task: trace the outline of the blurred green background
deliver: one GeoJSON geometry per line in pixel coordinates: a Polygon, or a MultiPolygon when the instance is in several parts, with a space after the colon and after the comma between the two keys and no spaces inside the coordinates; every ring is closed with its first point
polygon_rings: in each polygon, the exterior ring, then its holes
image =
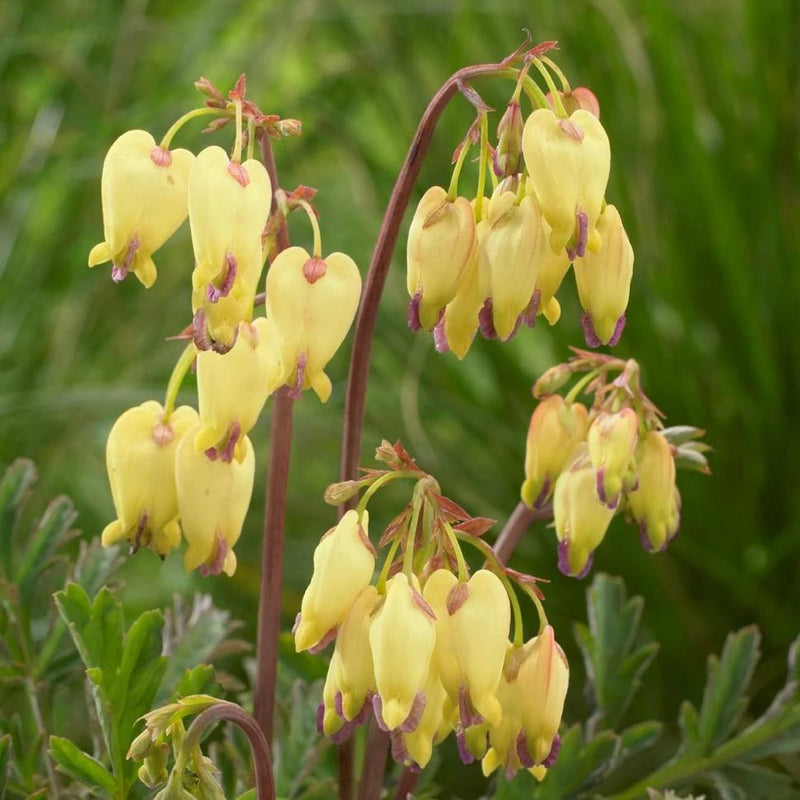
{"type": "MultiPolygon", "coordinates": [[[[637,255],[627,329],[617,353],[640,360],[646,390],[674,424],[698,424],[714,446],[711,477],[681,473],[682,533],[664,556],[645,555],[634,530],[617,519],[596,558],[595,568],[625,576],[631,592],[646,596],[645,625],[664,646],[631,718],[655,715],[672,722],[681,698],[700,699],[706,654],[719,650],[727,630],[755,621],[764,633],[765,658],[757,683],[766,696],[783,678],[786,647],[800,625],[800,427],[794,419],[800,383],[797,325],[800,300],[799,198],[800,8],[794,0],[611,0],[468,2],[449,0],[192,0],[63,0],[58,4],[4,0],[0,16],[0,465],[24,454],[39,463],[42,492],[74,497],[85,537],[96,537],[113,514],[104,466],[104,441],[120,412],[151,397],[160,398],[181,345],[163,341],[189,322],[191,250],[187,225],[158,253],[159,280],[150,292],[131,279],[115,287],[106,268],[86,269],[87,251],[102,238],[99,185],[103,155],[114,138],[129,128],[146,128],[159,137],[177,116],[200,102],[191,83],[203,74],[225,89],[245,71],[250,95],[266,111],[303,120],[304,136],[276,144],[278,168],[285,189],[303,183],[317,187],[325,250],[349,252],[365,272],[384,207],[421,112],[440,84],[461,65],[500,59],[516,47],[526,26],[537,40],[558,39],[557,60],[574,83],[594,89],[612,145],[612,174],[607,197],[619,207],[637,255]]],[[[431,341],[407,330],[403,247],[399,248],[387,285],[374,352],[363,448],[365,465],[380,438],[400,439],[451,495],[474,513],[504,519],[517,502],[533,382],[543,369],[568,357],[568,345],[583,345],[573,280],[560,293],[564,312],[558,328],[524,331],[509,345],[478,341],[464,362],[434,353],[431,341]]],[[[311,551],[336,514],[321,501],[323,488],[336,479],[348,344],[329,367],[335,393],[325,407],[308,395],[297,406],[288,515],[285,616],[288,629],[311,568],[311,551]]],[[[174,592],[209,591],[254,633],[269,414],[252,435],[258,456],[257,485],[234,579],[186,577],[177,554],[162,565],[146,551],[125,566],[125,599],[135,609],[168,603],[174,592]]],[[[551,619],[579,673],[569,623],[584,618],[584,585],[557,573],[554,534],[541,526],[528,532],[512,564],[554,581],[546,588],[551,619]]],[[[449,157],[473,116],[467,103],[457,98],[442,120],[415,194],[449,179],[449,157]]],[[[175,144],[197,149],[212,141],[228,146],[227,135],[200,136],[200,122],[185,127],[175,144]]],[[[477,86],[489,103],[502,110],[513,85],[488,78],[477,86]]],[[[388,494],[374,504],[374,531],[395,514],[388,494]]],[[[302,218],[291,222],[294,242],[310,244],[309,227],[302,218]]],[[[572,692],[570,718],[583,714],[583,698],[572,692]]],[[[191,380],[181,398],[194,402],[191,380]]]]}

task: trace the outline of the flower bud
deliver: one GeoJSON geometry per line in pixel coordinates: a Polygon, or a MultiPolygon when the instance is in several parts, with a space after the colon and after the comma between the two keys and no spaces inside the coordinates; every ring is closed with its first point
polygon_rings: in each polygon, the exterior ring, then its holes
{"type": "Polygon", "coordinates": [[[335,652],[339,654],[339,688],[342,694],[343,717],[350,722],[361,712],[367,695],[375,690],[375,684],[373,660],[369,642],[369,631],[372,620],[372,615],[381,598],[375,587],[369,584],[358,596],[345,616],[337,634],[335,652]]]}
{"type": "Polygon", "coordinates": [[[152,136],[147,131],[131,130],[121,135],[111,146],[104,161],[101,185],[105,240],[90,251],[88,262],[90,267],[112,260],[112,279],[118,283],[132,271],[144,286],[149,288],[156,281],[157,271],[151,256],[168,240],[187,216],[189,175],[195,160],[193,153],[183,149],[170,151],[157,146],[152,136]]]}
{"type": "Polygon", "coordinates": [[[476,711],[491,725],[497,725],[500,721],[501,707],[495,695],[500,678],[506,653],[510,622],[509,598],[500,579],[489,570],[482,569],[475,572],[469,581],[454,588],[449,594],[447,611],[449,615],[450,632],[454,655],[458,661],[467,698],[476,711]]]}
{"type": "Polygon", "coordinates": [[[630,467],[637,439],[638,427],[638,419],[635,411],[631,408],[625,408],[615,414],[601,412],[590,425],[587,437],[590,458],[596,473],[596,485],[598,498],[612,510],[617,507],[625,479],[630,467]]]}
{"type": "Polygon", "coordinates": [[[585,444],[580,444],[572,463],[556,480],[553,507],[555,527],[558,540],[559,568],[564,574],[580,578],[584,577],[591,567],[593,552],[603,539],[615,512],[598,499],[596,488],[596,475],[585,444]]]}
{"type": "Polygon", "coordinates": [[[569,681],[569,666],[563,651],[555,641],[553,629],[549,624],[541,633],[526,645],[527,655],[520,666],[517,678],[520,690],[522,720],[527,752],[533,763],[522,763],[527,767],[542,765],[549,768],[555,761],[560,745],[558,733],[569,681]]]}
{"type": "Polygon", "coordinates": [[[175,466],[176,448],[186,433],[197,421],[197,412],[186,405],[175,410],[167,423],[162,423],[163,408],[157,401],[148,401],[123,413],[114,424],[108,438],[106,453],[106,460],[113,501],[118,518],[104,529],[101,539],[105,547],[123,539],[128,539],[134,552],[141,546],[148,546],[163,557],[180,544],[181,529],[178,520],[178,503],[175,480],[175,466]]]}
{"type": "Polygon", "coordinates": [[[340,625],[356,599],[370,582],[375,564],[375,552],[368,538],[369,513],[365,510],[361,521],[356,510],[348,510],[336,526],[323,536],[314,553],[314,571],[310,582],[303,596],[299,619],[295,632],[295,646],[297,653],[315,647],[325,640],[329,633],[340,625]]]}
{"type": "Polygon", "coordinates": [[[628,509],[639,525],[643,543],[647,549],[657,552],[665,549],[668,543],[677,533],[680,521],[680,497],[675,483],[676,471],[672,448],[661,432],[653,430],[639,442],[636,452],[638,486],[628,494],[628,509]]]}
{"type": "Polygon", "coordinates": [[[286,384],[293,387],[297,397],[303,389],[313,388],[322,402],[326,402],[331,392],[331,382],[323,370],[346,336],[357,310],[361,289],[361,279],[357,266],[350,257],[342,253],[334,253],[323,259],[312,258],[302,247],[289,247],[276,257],[268,272],[266,284],[267,316],[274,319],[279,333],[282,360],[286,371],[286,384]]]}
{"type": "Polygon", "coordinates": [[[607,205],[600,218],[597,227],[602,243],[597,252],[587,251],[584,257],[575,260],[574,267],[580,302],[585,311],[583,322],[587,344],[594,348],[602,344],[614,346],[618,342],[625,324],[625,312],[628,302],[633,268],[634,254],[617,209],[612,205],[607,205]]]}
{"type": "Polygon", "coordinates": [[[509,176],[514,175],[521,171],[521,155],[523,123],[520,104],[512,100],[508,105],[498,125],[497,133],[498,139],[496,154],[497,166],[501,175],[509,176]]]}
{"type": "Polygon", "coordinates": [[[553,490],[556,480],[579,442],[585,439],[588,428],[588,413],[581,403],[567,404],[560,395],[551,395],[540,401],[533,413],[529,427],[526,450],[525,469],[526,476],[521,492],[523,502],[530,507],[539,508],[547,501],[553,490]]]}
{"type": "Polygon", "coordinates": [[[426,703],[425,687],[435,643],[434,614],[404,573],[398,573],[387,581],[385,601],[375,615],[369,634],[370,644],[372,650],[377,690],[376,714],[384,727],[391,731],[403,726],[406,732],[411,732],[417,727],[426,703]]]}
{"type": "Polygon", "coordinates": [[[260,317],[252,323],[241,322],[234,347],[226,355],[210,350],[200,351],[197,356],[197,379],[201,428],[195,441],[195,448],[200,451],[213,450],[229,461],[234,454],[239,462],[245,456],[244,438],[255,425],[268,396],[283,383],[283,373],[276,330],[271,321],[260,317]]]}
{"type": "Polygon", "coordinates": [[[526,652],[507,643],[506,661],[497,690],[496,695],[502,711],[500,721],[495,725],[489,726],[488,739],[489,746],[482,759],[482,772],[487,777],[499,767],[504,765],[506,778],[510,779],[522,767],[517,750],[517,744],[522,728],[522,700],[520,686],[517,680],[519,662],[526,652]]]}
{"type": "Polygon", "coordinates": [[[337,711],[337,697],[340,693],[341,669],[341,662],[339,652],[335,649],[329,665],[323,689],[321,733],[332,738],[346,726],[346,720],[337,711]]]}
{"type": "Polygon", "coordinates": [[[451,201],[442,187],[433,186],[424,194],[413,217],[409,231],[407,251],[407,287],[412,300],[414,323],[418,320],[422,328],[430,331],[436,325],[442,310],[455,296],[476,247],[476,228],[474,214],[469,201],[461,196],[451,201]]]}
{"type": "Polygon", "coordinates": [[[209,459],[205,454],[195,449],[194,441],[200,430],[200,425],[187,432],[176,453],[175,473],[181,521],[188,547],[183,561],[187,572],[198,567],[203,575],[224,573],[234,575],[237,563],[233,548],[239,538],[252,494],[255,460],[252,445],[247,437],[243,437],[244,455],[241,461],[235,459],[230,462],[209,459]]]}
{"type": "Polygon", "coordinates": [[[501,340],[508,340],[516,330],[520,316],[530,304],[534,291],[539,269],[539,254],[546,246],[540,211],[534,198],[526,195],[518,205],[515,192],[505,191],[494,195],[489,205],[488,226],[480,239],[479,252],[479,265],[482,295],[490,301],[494,331],[501,340]]]}
{"type": "MultiPolygon", "coordinates": [[[[539,310],[551,326],[556,324],[560,318],[561,312],[561,306],[555,296],[572,264],[566,249],[556,254],[549,245],[540,249],[539,260],[539,269],[536,284],[536,290],[539,294],[538,302],[539,310]]],[[[543,233],[543,241],[550,242],[552,228],[543,217],[542,221],[543,233]]]]}
{"type": "Polygon", "coordinates": [[[596,250],[600,245],[600,238],[596,228],[602,205],[610,169],[610,148],[607,136],[598,119],[589,111],[581,109],[574,111],[568,119],[560,119],[549,109],[537,109],[527,119],[523,135],[523,150],[530,177],[544,216],[552,228],[550,245],[554,253],[561,253],[567,246],[574,255],[582,256],[588,247],[596,250]]]}

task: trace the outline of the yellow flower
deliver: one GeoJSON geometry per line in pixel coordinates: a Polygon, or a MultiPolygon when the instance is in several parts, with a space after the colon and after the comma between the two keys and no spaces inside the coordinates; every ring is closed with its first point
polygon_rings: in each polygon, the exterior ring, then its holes
{"type": "Polygon", "coordinates": [[[523,134],[523,151],[526,163],[542,212],[552,229],[550,245],[554,253],[560,253],[568,247],[573,257],[583,256],[587,248],[594,250],[600,246],[600,237],[596,229],[597,221],[600,215],[610,169],[610,148],[607,136],[600,122],[591,112],[581,109],[574,111],[568,119],[560,119],[549,109],[537,109],[527,119],[523,134]]]}
{"type": "Polygon", "coordinates": [[[282,359],[286,372],[286,384],[293,387],[293,396],[298,397],[302,389],[313,388],[322,402],[326,402],[331,392],[331,382],[323,370],[346,336],[357,310],[361,289],[361,277],[353,260],[343,253],[334,253],[323,259],[312,258],[302,247],[291,247],[281,252],[269,268],[266,283],[267,316],[274,319],[279,333],[282,359]]]}
{"type": "Polygon", "coordinates": [[[200,451],[212,450],[229,462],[234,455],[240,462],[245,454],[244,438],[255,425],[268,396],[283,383],[283,373],[276,330],[269,319],[260,318],[251,323],[241,322],[235,345],[226,355],[209,350],[199,351],[197,355],[197,377],[200,418],[202,426],[195,441],[195,448],[200,451]]]}
{"type": "Polygon", "coordinates": [[[320,733],[324,733],[326,736],[333,737],[345,727],[347,721],[337,712],[337,697],[340,693],[339,688],[341,677],[341,663],[339,653],[335,650],[332,656],[323,689],[322,712],[322,721],[320,733]]]}
{"type": "Polygon", "coordinates": [[[600,218],[597,227],[602,243],[597,252],[587,251],[584,257],[575,260],[574,267],[580,302],[585,311],[582,321],[587,344],[594,348],[602,344],[613,346],[618,343],[625,325],[625,313],[628,302],[633,268],[634,254],[617,209],[612,205],[607,205],[600,218]]]}
{"type": "Polygon", "coordinates": [[[610,508],[616,508],[619,501],[625,479],[631,468],[638,431],[638,417],[632,408],[625,408],[615,413],[601,412],[591,423],[587,437],[590,458],[596,473],[596,485],[598,498],[610,508]]]}
{"type": "Polygon", "coordinates": [[[255,459],[252,445],[247,437],[243,438],[245,453],[241,462],[234,460],[227,463],[220,460],[213,460],[195,449],[194,442],[200,428],[199,424],[186,433],[176,452],[175,472],[181,521],[188,546],[184,559],[184,567],[189,571],[199,567],[202,574],[234,574],[237,563],[233,548],[239,538],[252,494],[255,459]]]}
{"type": "Polygon", "coordinates": [[[550,767],[555,762],[560,745],[558,733],[569,681],[569,665],[562,650],[555,641],[553,629],[549,624],[540,634],[525,645],[527,654],[520,666],[517,679],[520,690],[522,720],[526,749],[519,748],[524,767],[541,766],[550,767]]]}
{"type": "Polygon", "coordinates": [[[365,510],[360,522],[356,510],[348,510],[336,526],[323,536],[314,553],[314,569],[311,580],[303,596],[301,610],[295,632],[295,647],[297,652],[327,644],[329,637],[342,622],[356,599],[370,582],[375,564],[375,552],[368,538],[369,515],[365,510]]]}
{"type": "Polygon", "coordinates": [[[525,479],[521,492],[523,502],[530,507],[539,508],[547,501],[553,490],[556,480],[579,442],[585,439],[588,428],[588,414],[585,407],[579,403],[567,404],[560,395],[550,395],[539,402],[532,416],[527,437],[525,465],[525,479]]]}
{"type": "Polygon", "coordinates": [[[465,697],[481,717],[491,725],[497,725],[500,721],[501,707],[495,695],[502,671],[509,632],[510,614],[509,598],[499,578],[488,570],[482,569],[475,572],[466,584],[460,584],[449,593],[446,611],[449,616],[450,636],[455,657],[459,664],[465,697]]]}
{"type": "Polygon", "coordinates": [[[198,156],[189,181],[189,214],[195,258],[193,277],[192,307],[195,314],[195,341],[201,349],[212,343],[220,343],[223,349],[233,345],[234,334],[239,322],[250,319],[253,300],[263,267],[262,236],[268,218],[272,196],[271,184],[264,165],[254,159],[241,164],[230,161],[222,148],[214,146],[203,149],[198,156]]]}
{"type": "Polygon", "coordinates": [[[166,242],[187,216],[189,175],[195,159],[192,153],[184,149],[166,150],[157,146],[152,136],[147,131],[131,130],[121,135],[111,146],[104,161],[101,185],[105,240],[91,250],[88,261],[90,268],[112,260],[112,278],[119,283],[132,271],[144,286],[149,288],[156,281],[157,271],[151,255],[166,242]]]}
{"type": "Polygon", "coordinates": [[[367,695],[375,690],[375,684],[373,660],[369,642],[369,631],[372,620],[372,615],[381,598],[374,585],[369,585],[360,592],[345,616],[337,633],[335,649],[339,660],[339,689],[342,695],[342,713],[346,721],[351,721],[361,713],[367,695]]]}
{"type": "Polygon", "coordinates": [[[633,517],[639,525],[643,545],[650,551],[662,551],[677,533],[680,521],[680,497],[675,483],[676,471],[672,449],[666,438],[659,431],[651,431],[639,444],[636,450],[637,480],[639,485],[628,494],[628,506],[633,517]]]}
{"type": "Polygon", "coordinates": [[[555,527],[558,540],[559,569],[565,574],[581,578],[585,577],[591,567],[593,553],[604,537],[615,512],[598,498],[596,490],[596,475],[585,443],[577,447],[572,463],[559,477],[556,482],[553,505],[555,527]]]}
{"type": "Polygon", "coordinates": [[[408,733],[417,727],[426,703],[424,690],[435,643],[434,614],[416,588],[410,584],[405,574],[398,573],[387,581],[385,601],[375,615],[369,633],[376,679],[376,715],[382,726],[391,731],[403,726],[408,733]]]}
{"type": "Polygon", "coordinates": [[[472,258],[476,243],[475,219],[470,203],[465,197],[458,197],[453,201],[448,199],[446,190],[435,185],[424,194],[413,217],[409,231],[407,251],[407,288],[412,299],[409,321],[414,329],[421,327],[429,331],[435,326],[443,309],[455,296],[465,272],[472,258]]]}
{"type": "Polygon", "coordinates": [[[157,401],[148,401],[123,413],[114,424],[108,437],[106,459],[113,500],[118,519],[108,525],[102,533],[102,544],[107,546],[124,539],[129,540],[133,553],[141,546],[149,546],[162,557],[180,544],[181,529],[178,520],[178,505],[175,482],[175,455],[178,444],[191,426],[197,422],[197,412],[186,405],[175,410],[166,424],[162,423],[163,408],[157,401]]]}
{"type": "Polygon", "coordinates": [[[418,724],[413,732],[407,733],[398,730],[392,735],[402,737],[403,746],[408,756],[406,760],[414,763],[421,769],[427,765],[431,757],[434,743],[440,740],[441,729],[444,716],[445,702],[447,694],[434,666],[433,661],[431,661],[427,678],[423,688],[424,695],[426,699],[425,706],[418,724]]]}
{"type": "Polygon", "coordinates": [[[540,209],[534,198],[526,194],[518,204],[515,191],[502,191],[494,194],[489,205],[488,226],[480,239],[479,252],[479,264],[482,296],[490,303],[493,329],[497,336],[504,341],[511,337],[518,327],[520,317],[530,305],[534,292],[539,271],[540,255],[546,247],[540,209]]]}
{"type": "Polygon", "coordinates": [[[522,767],[517,750],[517,746],[522,728],[522,704],[521,689],[517,677],[520,663],[526,652],[507,643],[506,659],[496,693],[502,711],[500,721],[488,728],[488,738],[489,746],[482,759],[482,772],[487,777],[499,767],[504,765],[506,777],[510,779],[522,767]]]}
{"type": "Polygon", "coordinates": [[[462,682],[462,672],[454,650],[450,617],[447,611],[447,597],[458,584],[458,578],[448,569],[437,569],[426,580],[423,591],[423,597],[432,609],[435,616],[435,644],[433,659],[438,674],[455,707],[462,682]]]}

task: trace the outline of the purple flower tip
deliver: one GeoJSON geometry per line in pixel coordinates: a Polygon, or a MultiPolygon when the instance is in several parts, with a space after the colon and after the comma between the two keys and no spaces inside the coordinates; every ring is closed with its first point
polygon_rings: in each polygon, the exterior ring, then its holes
{"type": "Polygon", "coordinates": [[[316,719],[316,723],[318,734],[322,735],[324,731],[323,725],[325,708],[324,706],[324,702],[320,702],[317,708],[316,719]]]}
{"type": "Polygon", "coordinates": [[[438,353],[445,353],[450,351],[450,348],[445,329],[445,317],[442,315],[434,328],[433,332],[434,344],[435,348],[438,353]]]}
{"type": "Polygon", "coordinates": [[[487,339],[497,339],[498,335],[494,326],[492,306],[492,302],[491,298],[487,298],[479,313],[479,327],[482,335],[487,339]]]}
{"type": "MultiPolygon", "coordinates": [[[[585,211],[582,209],[576,212],[577,238],[574,254],[578,257],[584,257],[588,239],[588,218],[585,211]]],[[[570,259],[574,259],[573,255],[570,259]]]]}
{"type": "Polygon", "coordinates": [[[561,737],[556,733],[552,743],[550,752],[541,764],[548,769],[553,766],[557,759],[561,746],[561,737]]]}
{"type": "Polygon", "coordinates": [[[373,709],[378,727],[384,732],[388,732],[389,730],[383,718],[382,711],[382,701],[380,695],[376,693],[373,696],[372,701],[373,709]]]}
{"type": "Polygon", "coordinates": [[[474,762],[475,758],[469,750],[467,746],[464,728],[459,727],[456,732],[456,737],[459,756],[463,764],[467,765],[474,762]]]}
{"type": "Polygon", "coordinates": [[[647,527],[646,522],[642,521],[639,526],[639,536],[642,547],[645,551],[649,553],[654,552],[650,542],[647,532],[647,527]]]}
{"type": "Polygon", "coordinates": [[[523,767],[528,769],[534,766],[535,762],[529,750],[526,735],[524,731],[520,731],[516,744],[517,754],[523,767]]]}
{"type": "Polygon", "coordinates": [[[409,304],[408,311],[408,327],[415,332],[421,329],[421,323],[419,313],[419,307],[421,299],[421,292],[417,292],[413,297],[409,304]]]}
{"type": "Polygon", "coordinates": [[[620,340],[622,334],[626,324],[626,315],[622,314],[618,319],[611,337],[609,340],[608,345],[612,347],[617,345],[620,340]]]}
{"type": "Polygon", "coordinates": [[[573,573],[569,561],[569,540],[565,539],[558,543],[558,569],[563,574],[570,577],[574,577],[578,579],[584,579],[591,569],[593,561],[593,554],[590,554],[582,570],[577,574],[573,573]]]}
{"type": "Polygon", "coordinates": [[[595,331],[593,323],[588,312],[583,314],[581,321],[585,339],[587,346],[594,348],[600,347],[602,343],[595,331]]]}

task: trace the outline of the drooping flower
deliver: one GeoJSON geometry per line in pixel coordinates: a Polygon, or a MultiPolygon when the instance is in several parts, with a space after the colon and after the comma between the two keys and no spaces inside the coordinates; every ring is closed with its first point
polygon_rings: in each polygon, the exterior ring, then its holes
{"type": "Polygon", "coordinates": [[[446,698],[447,694],[432,661],[431,660],[427,678],[423,687],[423,692],[426,699],[425,706],[416,728],[411,732],[395,731],[392,736],[400,739],[404,750],[408,757],[405,761],[413,763],[420,769],[424,768],[430,761],[434,744],[441,740],[446,698]]]}
{"type": "Polygon", "coordinates": [[[191,407],[183,406],[173,411],[167,423],[162,422],[164,409],[157,401],[148,401],[123,413],[114,424],[108,438],[106,453],[107,466],[113,501],[118,518],[104,529],[101,539],[105,547],[123,539],[131,542],[131,549],[135,551],[141,546],[150,546],[158,555],[165,556],[180,543],[181,530],[178,518],[178,504],[175,481],[175,460],[176,448],[186,433],[198,421],[197,412],[191,407]]]}
{"type": "Polygon", "coordinates": [[[580,444],[576,449],[572,462],[556,481],[553,504],[555,528],[558,540],[559,568],[564,574],[581,578],[585,576],[591,567],[593,553],[604,537],[615,512],[599,499],[596,490],[597,481],[595,470],[589,457],[587,444],[580,444]]]}
{"type": "Polygon", "coordinates": [[[554,253],[560,253],[568,247],[572,257],[584,255],[587,249],[597,250],[601,243],[597,227],[610,170],[610,148],[607,136],[600,122],[589,110],[577,109],[566,119],[560,119],[549,109],[542,108],[535,111],[527,118],[523,134],[523,151],[527,168],[543,214],[552,229],[550,244],[554,253]]]}
{"type": "Polygon", "coordinates": [[[427,701],[424,690],[435,643],[434,613],[404,573],[398,573],[388,580],[386,586],[386,599],[375,615],[369,633],[374,665],[377,693],[375,698],[376,716],[380,725],[391,732],[403,726],[404,732],[412,732],[418,725],[427,701]]]}
{"type": "Polygon", "coordinates": [[[183,561],[187,571],[199,568],[203,575],[225,573],[233,576],[237,562],[233,549],[240,536],[252,493],[254,476],[255,456],[249,438],[243,437],[245,453],[241,461],[234,459],[229,462],[208,458],[202,451],[198,452],[194,443],[200,429],[199,424],[187,432],[177,449],[175,463],[175,473],[181,522],[188,547],[183,561]]]}
{"type": "Polygon", "coordinates": [[[521,490],[522,500],[530,507],[540,507],[550,498],[557,479],[578,443],[585,439],[588,428],[588,413],[581,403],[567,404],[562,396],[554,394],[541,400],[532,415],[527,438],[525,466],[526,477],[521,490]]]}
{"type": "Polygon", "coordinates": [[[299,652],[326,644],[330,636],[343,621],[356,599],[369,584],[375,566],[375,551],[368,538],[369,511],[364,511],[360,520],[357,512],[351,509],[344,514],[337,525],[323,536],[314,553],[314,571],[310,582],[303,596],[300,613],[295,631],[295,649],[299,652]]]}
{"type": "Polygon", "coordinates": [[[413,302],[409,318],[412,325],[430,331],[436,324],[444,307],[454,298],[473,255],[476,244],[476,230],[474,214],[468,199],[459,196],[451,201],[443,187],[433,186],[425,193],[420,201],[410,226],[407,250],[407,287],[413,302]]]}
{"type": "Polygon", "coordinates": [[[120,282],[132,271],[144,286],[149,288],[156,280],[157,272],[152,256],[171,236],[187,216],[189,175],[195,160],[193,153],[183,149],[170,150],[159,147],[148,131],[132,130],[121,135],[112,145],[105,158],[101,181],[101,189],[105,240],[91,250],[88,261],[90,268],[111,260],[113,281],[120,282]]]}
{"type": "Polygon", "coordinates": [[[521,712],[525,746],[518,748],[524,767],[542,766],[550,767],[556,759],[560,745],[558,734],[569,681],[569,666],[563,651],[555,641],[553,628],[549,625],[525,646],[527,653],[520,666],[517,681],[520,688],[521,712]]]}
{"type": "Polygon", "coordinates": [[[197,377],[200,419],[202,426],[195,442],[196,449],[203,451],[213,449],[226,461],[235,456],[239,462],[245,456],[244,438],[254,426],[269,395],[283,383],[283,374],[277,333],[271,321],[266,318],[259,318],[252,323],[241,322],[234,347],[226,355],[210,350],[199,351],[197,357],[197,377]]]}
{"type": "Polygon", "coordinates": [[[199,153],[189,181],[189,214],[195,258],[195,266],[192,277],[192,306],[195,313],[195,340],[200,349],[207,339],[228,348],[233,345],[234,335],[239,322],[250,319],[252,305],[264,262],[261,238],[269,215],[272,193],[269,177],[263,164],[253,159],[240,163],[231,161],[222,147],[210,146],[199,153]]]}
{"type": "Polygon", "coordinates": [[[619,501],[625,480],[631,469],[638,431],[638,418],[633,408],[624,408],[616,413],[601,412],[591,423],[587,437],[590,458],[596,473],[597,496],[610,508],[616,508],[619,501]]]}
{"type": "Polygon", "coordinates": [[[640,441],[636,451],[637,487],[628,494],[628,507],[631,514],[639,525],[643,543],[647,549],[657,552],[662,551],[677,533],[680,522],[680,497],[675,483],[676,471],[672,447],[660,431],[652,431],[640,441]]]}
{"type": "Polygon", "coordinates": [[[540,256],[546,246],[540,210],[534,198],[526,194],[519,203],[515,191],[503,191],[494,194],[489,204],[488,223],[479,243],[479,262],[481,293],[491,309],[491,318],[494,331],[501,340],[507,340],[517,329],[520,315],[530,306],[539,272],[540,256]]]}
{"type": "Polygon", "coordinates": [[[519,756],[517,746],[522,729],[522,705],[521,688],[517,678],[521,661],[526,652],[520,647],[514,647],[508,643],[505,662],[496,694],[502,710],[500,721],[488,729],[488,747],[482,758],[482,772],[487,777],[499,767],[503,766],[506,779],[511,779],[522,766],[519,756]]]}
{"type": "Polygon", "coordinates": [[[613,205],[607,205],[596,226],[602,243],[597,252],[587,251],[583,258],[576,258],[574,267],[580,302],[585,311],[583,325],[587,344],[592,347],[617,344],[624,328],[626,318],[625,313],[628,304],[634,259],[633,251],[617,210],[613,205]]]}
{"type": "Polygon", "coordinates": [[[357,266],[350,257],[342,253],[332,253],[324,259],[311,257],[302,247],[289,247],[277,256],[268,271],[266,285],[267,316],[273,318],[279,333],[282,360],[286,371],[286,384],[292,387],[294,396],[298,396],[302,390],[312,387],[322,402],[326,402],[331,392],[331,382],[324,369],[346,336],[357,310],[361,289],[361,279],[357,266]]]}

